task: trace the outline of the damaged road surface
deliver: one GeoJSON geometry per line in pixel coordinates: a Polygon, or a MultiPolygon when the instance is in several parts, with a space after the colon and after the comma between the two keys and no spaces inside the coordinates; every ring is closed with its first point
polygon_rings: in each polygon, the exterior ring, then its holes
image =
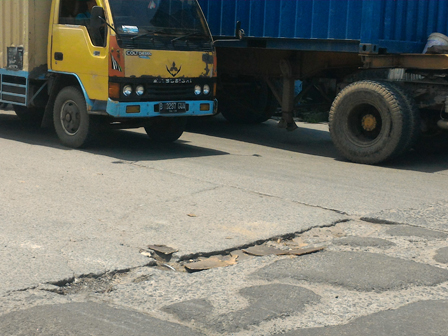
{"type": "Polygon", "coordinates": [[[403,157],[402,161],[379,167],[352,164],[342,160],[333,148],[325,125],[302,125],[297,133],[282,133],[271,120],[262,125],[229,125],[218,117],[191,124],[180,140],[170,145],[156,145],[139,131],[119,131],[85,151],[62,148],[52,133],[44,130],[22,130],[25,126],[12,114],[5,113],[0,118],[0,224],[0,335],[148,335],[148,329],[155,335],[423,335],[446,335],[448,310],[448,159],[443,155],[403,157]]]}

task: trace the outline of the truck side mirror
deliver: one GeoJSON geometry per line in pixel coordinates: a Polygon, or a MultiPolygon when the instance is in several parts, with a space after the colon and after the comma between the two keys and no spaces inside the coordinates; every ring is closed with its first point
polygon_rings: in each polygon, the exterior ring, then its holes
{"type": "Polygon", "coordinates": [[[235,36],[236,38],[242,40],[245,35],[245,33],[243,29],[241,29],[241,21],[237,21],[236,24],[235,32],[235,36]]]}
{"type": "Polygon", "coordinates": [[[96,30],[100,28],[104,23],[104,16],[105,16],[103,7],[98,6],[94,6],[91,11],[90,26],[90,27],[92,30],[96,30]]]}

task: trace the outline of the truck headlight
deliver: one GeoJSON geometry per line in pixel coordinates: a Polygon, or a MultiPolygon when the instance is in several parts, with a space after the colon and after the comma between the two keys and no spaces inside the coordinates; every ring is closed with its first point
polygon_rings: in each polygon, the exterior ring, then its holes
{"type": "Polygon", "coordinates": [[[205,84],[203,88],[203,93],[204,95],[208,95],[210,92],[210,86],[206,84],[205,84]]]}
{"type": "Polygon", "coordinates": [[[200,85],[196,85],[194,89],[194,94],[196,95],[200,95],[202,93],[202,89],[200,85]]]}
{"type": "Polygon", "coordinates": [[[129,96],[132,94],[132,87],[131,85],[127,85],[123,87],[123,91],[122,91],[124,96],[128,97],[129,96]]]}
{"type": "Polygon", "coordinates": [[[145,90],[143,85],[139,85],[137,86],[135,91],[138,96],[142,96],[144,94],[145,90]]]}

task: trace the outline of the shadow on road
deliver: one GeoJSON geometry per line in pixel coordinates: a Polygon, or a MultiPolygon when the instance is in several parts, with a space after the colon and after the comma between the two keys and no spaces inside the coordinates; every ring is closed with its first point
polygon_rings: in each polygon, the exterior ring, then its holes
{"type": "MultiPolygon", "coordinates": [[[[187,132],[206,135],[219,138],[235,140],[278,149],[315,156],[332,158],[337,161],[347,162],[337,151],[332,142],[328,131],[325,125],[300,124],[298,130],[290,132],[277,128],[277,122],[273,120],[257,125],[245,125],[231,124],[219,115],[215,117],[197,118],[190,119],[187,128],[187,132]]],[[[85,152],[112,157],[120,160],[133,161],[147,160],[152,161],[220,155],[229,155],[227,152],[192,145],[187,141],[181,139],[171,144],[159,144],[151,142],[146,134],[123,130],[106,132],[93,143],[85,152]]],[[[0,114],[0,138],[36,145],[57,148],[63,150],[71,150],[61,145],[53,129],[44,129],[29,125],[23,122],[10,110],[0,114]]],[[[411,152],[393,161],[380,166],[386,168],[433,173],[448,170],[448,153],[430,154],[411,152]]]]}
{"type": "MultiPolygon", "coordinates": [[[[151,142],[146,134],[133,132],[124,130],[104,132],[89,148],[84,150],[85,152],[112,157],[120,160],[133,161],[139,161],[146,160],[151,161],[175,159],[179,158],[198,157],[221,155],[228,155],[228,153],[204,147],[194,146],[181,139],[174,143],[166,144],[159,144],[151,142]]],[[[6,114],[0,114],[0,138],[16,141],[32,145],[43,146],[55,148],[62,150],[73,150],[63,146],[52,128],[43,129],[32,125],[26,124],[13,114],[8,113],[6,114]]]]}
{"type": "MultiPolygon", "coordinates": [[[[212,118],[204,118],[190,119],[187,130],[191,132],[240,141],[306,154],[324,157],[333,158],[338,161],[349,162],[339,154],[333,144],[327,127],[323,125],[317,126],[313,124],[300,123],[298,129],[293,132],[288,132],[282,129],[277,128],[277,122],[273,120],[257,125],[241,125],[228,123],[222,116],[217,116],[212,118]]],[[[394,169],[415,171],[429,173],[434,173],[448,170],[448,151],[440,153],[424,153],[412,151],[390,162],[384,163],[379,166],[394,169]]]]}
{"type": "Polygon", "coordinates": [[[395,169],[402,170],[416,171],[426,173],[435,173],[443,171],[446,171],[448,176],[448,151],[441,152],[437,153],[422,153],[412,151],[404,155],[389,163],[384,164],[383,167],[395,169]]]}
{"type": "Polygon", "coordinates": [[[301,124],[297,130],[290,132],[277,127],[277,121],[271,120],[261,124],[252,125],[236,124],[231,124],[219,115],[214,117],[200,118],[190,119],[187,128],[188,132],[245,142],[263,146],[285,150],[293,152],[323,157],[333,158],[339,160],[344,160],[336,150],[332,142],[326,125],[321,125],[301,124]]]}

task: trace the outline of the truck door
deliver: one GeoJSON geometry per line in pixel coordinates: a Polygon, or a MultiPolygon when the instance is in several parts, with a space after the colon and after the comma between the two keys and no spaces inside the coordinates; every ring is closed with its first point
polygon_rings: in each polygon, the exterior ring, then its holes
{"type": "Polygon", "coordinates": [[[81,81],[86,91],[89,98],[95,100],[107,100],[108,96],[108,77],[107,30],[105,26],[103,35],[99,37],[93,35],[89,28],[90,21],[86,15],[79,15],[84,13],[80,7],[88,2],[97,2],[93,1],[69,0],[61,0],[59,4],[59,9],[56,5],[57,19],[56,17],[52,28],[51,69],[54,71],[68,73],[77,75],[81,81]]]}

